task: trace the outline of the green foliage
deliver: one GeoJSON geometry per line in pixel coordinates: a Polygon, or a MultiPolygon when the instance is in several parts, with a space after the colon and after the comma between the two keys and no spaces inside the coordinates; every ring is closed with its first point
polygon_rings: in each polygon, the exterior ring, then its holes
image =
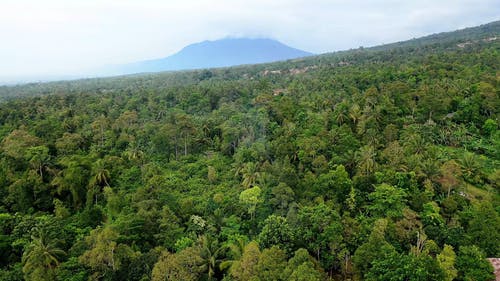
{"type": "Polygon", "coordinates": [[[286,265],[286,256],[285,252],[276,246],[272,246],[263,250],[259,258],[256,268],[256,274],[259,280],[265,280],[276,281],[283,280],[282,278],[286,265]]]}
{"type": "Polygon", "coordinates": [[[484,255],[478,247],[474,246],[460,246],[458,256],[456,262],[456,267],[458,271],[458,275],[457,280],[470,281],[474,280],[481,281],[493,280],[495,278],[493,272],[493,268],[491,264],[486,260],[484,255]]]}
{"type": "Polygon", "coordinates": [[[293,250],[294,233],[288,222],[286,218],[279,216],[271,215],[264,221],[264,225],[258,237],[258,241],[262,248],[269,248],[272,246],[277,246],[281,249],[286,251],[287,253],[291,253],[292,248],[293,250]]]}
{"type": "Polygon", "coordinates": [[[257,185],[253,187],[245,190],[240,193],[239,200],[247,209],[247,211],[251,217],[252,219],[255,215],[256,209],[258,204],[262,202],[262,199],[260,198],[261,194],[261,190],[257,185]]]}
{"type": "Polygon", "coordinates": [[[338,165],[334,170],[330,170],[328,173],[320,175],[317,182],[317,186],[318,194],[324,196],[328,199],[336,199],[337,202],[344,202],[347,198],[352,186],[352,182],[348,174],[343,165],[338,165]]]}
{"type": "Polygon", "coordinates": [[[283,62],[228,68],[164,73],[0,87],[0,280],[278,280],[491,280],[491,268],[484,257],[499,257],[500,174],[499,87],[499,47],[500,21],[479,27],[371,48],[365,48],[283,62]]]}
{"type": "Polygon", "coordinates": [[[393,281],[402,280],[416,281],[425,280],[444,280],[445,276],[443,271],[434,258],[424,255],[418,256],[399,254],[394,252],[380,259],[378,259],[373,262],[373,266],[366,275],[366,280],[385,280],[389,280],[393,281]]]}
{"type": "Polygon", "coordinates": [[[207,274],[208,279],[212,279],[217,272],[219,268],[219,264],[221,263],[222,259],[222,255],[226,247],[219,245],[218,241],[209,236],[204,235],[204,236],[199,237],[198,242],[198,246],[200,249],[200,256],[204,264],[204,268],[207,274]]]}
{"type": "Polygon", "coordinates": [[[353,264],[359,276],[363,276],[368,273],[377,261],[383,260],[396,254],[394,247],[387,242],[384,237],[387,226],[387,220],[383,219],[380,219],[375,222],[372,231],[367,241],[357,248],[354,254],[353,259],[353,264]]]}
{"type": "Polygon", "coordinates": [[[36,146],[41,143],[40,139],[32,135],[24,129],[20,129],[13,131],[7,136],[2,140],[2,145],[3,151],[6,155],[18,160],[20,159],[27,158],[29,159],[31,154],[33,154],[36,146]]]}
{"type": "Polygon", "coordinates": [[[60,264],[60,265],[57,269],[57,273],[56,280],[61,281],[65,280],[72,281],[83,281],[88,280],[88,273],[85,269],[83,265],[78,262],[78,258],[72,257],[66,261],[60,264]]]}
{"type": "Polygon", "coordinates": [[[440,214],[440,209],[437,203],[435,202],[430,202],[423,205],[422,221],[423,219],[424,224],[429,225],[439,226],[443,225],[444,221],[441,215],[440,214]]]}
{"type": "Polygon", "coordinates": [[[473,207],[472,218],[469,222],[468,231],[471,244],[475,244],[477,246],[489,257],[495,257],[500,255],[500,233],[500,216],[498,213],[489,202],[485,202],[473,207]]]}
{"type": "Polygon", "coordinates": [[[398,217],[402,215],[402,212],[405,205],[407,195],[405,191],[399,188],[384,183],[379,185],[375,186],[375,191],[368,195],[368,198],[373,202],[369,207],[368,205],[368,210],[372,213],[374,217],[398,217]]]}
{"type": "Polygon", "coordinates": [[[57,247],[58,241],[56,240],[51,241],[43,231],[39,231],[38,236],[32,236],[32,240],[23,255],[22,262],[23,260],[23,272],[26,280],[55,280],[55,269],[59,264],[62,257],[65,253],[64,251],[57,247]]]}
{"type": "Polygon", "coordinates": [[[313,268],[313,264],[309,262],[305,262],[305,263],[299,265],[292,273],[288,278],[290,278],[286,280],[301,281],[317,281],[322,280],[324,279],[321,273],[316,270],[313,268]]]}
{"type": "Polygon", "coordinates": [[[497,122],[491,119],[487,119],[484,123],[482,127],[482,128],[487,136],[492,136],[497,130],[498,126],[497,122]]]}
{"type": "Polygon", "coordinates": [[[198,280],[203,270],[202,261],[196,248],[191,247],[183,250],[177,254],[173,254],[166,251],[162,254],[152,270],[151,280],[157,281],[164,280],[182,280],[191,281],[198,280]]]}
{"type": "Polygon", "coordinates": [[[288,262],[283,274],[283,280],[294,280],[298,281],[313,280],[323,280],[325,274],[319,264],[314,258],[310,256],[306,249],[301,248],[297,250],[292,258],[288,262]]]}
{"type": "Polygon", "coordinates": [[[79,262],[91,268],[94,276],[111,276],[120,269],[127,259],[135,255],[128,245],[117,243],[120,234],[108,226],[107,227],[94,229],[90,233],[85,239],[88,249],[79,258],[79,262]]]}
{"type": "Polygon", "coordinates": [[[175,245],[174,245],[176,253],[177,252],[179,252],[187,248],[192,246],[194,242],[191,238],[187,237],[181,237],[181,238],[175,241],[175,245]]]}
{"type": "Polygon", "coordinates": [[[280,182],[277,186],[272,189],[272,197],[269,201],[276,213],[283,216],[288,212],[289,207],[294,200],[295,194],[294,192],[287,184],[280,182]]]}
{"type": "Polygon", "coordinates": [[[437,260],[439,265],[444,272],[445,274],[445,281],[450,281],[454,280],[457,275],[457,271],[455,268],[456,255],[453,249],[454,248],[449,245],[445,244],[443,249],[441,253],[437,256],[437,260]]]}
{"type": "Polygon", "coordinates": [[[246,281],[253,280],[257,273],[257,268],[259,261],[261,253],[257,243],[258,242],[252,241],[246,245],[243,251],[241,258],[231,266],[230,272],[234,279],[241,281],[246,281]]]}
{"type": "Polygon", "coordinates": [[[312,207],[307,206],[299,209],[297,216],[297,222],[295,228],[297,231],[297,245],[307,248],[326,269],[334,266],[334,262],[338,255],[343,249],[342,225],[340,222],[340,218],[337,212],[324,204],[319,204],[312,207]]]}

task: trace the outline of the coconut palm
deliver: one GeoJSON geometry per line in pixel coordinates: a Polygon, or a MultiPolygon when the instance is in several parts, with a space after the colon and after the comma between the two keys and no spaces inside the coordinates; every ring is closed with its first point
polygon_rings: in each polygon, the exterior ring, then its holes
{"type": "Polygon", "coordinates": [[[108,169],[106,169],[103,159],[100,159],[95,162],[95,164],[92,168],[94,177],[93,178],[94,183],[100,186],[109,186],[110,174],[110,173],[108,169]]]}
{"type": "Polygon", "coordinates": [[[245,246],[247,245],[246,240],[243,236],[240,236],[234,241],[225,245],[225,248],[228,248],[231,256],[231,260],[225,260],[221,262],[219,267],[221,270],[225,270],[230,269],[233,265],[234,263],[238,262],[241,258],[244,252],[245,246]]]}
{"type": "Polygon", "coordinates": [[[376,154],[375,150],[373,146],[368,145],[362,147],[357,151],[356,156],[358,164],[357,166],[361,174],[366,175],[372,174],[375,170],[376,164],[375,158],[376,154]]]}
{"type": "Polygon", "coordinates": [[[242,179],[242,184],[245,188],[249,188],[255,185],[258,179],[261,177],[261,173],[258,171],[258,167],[256,163],[252,162],[247,162],[241,170],[240,172],[242,175],[243,181],[242,179]]]}
{"type": "Polygon", "coordinates": [[[38,234],[31,236],[32,240],[30,244],[23,254],[22,260],[23,264],[23,272],[27,280],[37,280],[43,278],[39,280],[49,280],[53,278],[53,270],[59,265],[61,257],[65,255],[65,252],[57,246],[59,241],[55,239],[51,239],[42,231],[38,231],[38,234]]]}
{"type": "Polygon", "coordinates": [[[65,168],[58,171],[54,171],[55,176],[51,183],[56,188],[59,195],[69,192],[72,200],[75,207],[80,207],[84,201],[85,192],[86,192],[85,188],[88,184],[88,180],[90,163],[86,157],[80,156],[74,156],[76,157],[65,158],[59,161],[59,164],[65,168]]]}
{"type": "Polygon", "coordinates": [[[200,255],[203,260],[205,269],[208,275],[208,280],[212,280],[213,276],[214,276],[217,269],[222,260],[220,259],[225,248],[218,245],[218,241],[207,235],[204,235],[199,237],[198,241],[200,249],[200,255]]]}
{"type": "Polygon", "coordinates": [[[353,104],[350,109],[349,112],[349,116],[351,119],[353,124],[356,126],[358,122],[361,117],[362,113],[362,111],[359,105],[357,104],[353,104]]]}
{"type": "Polygon", "coordinates": [[[458,161],[462,169],[463,174],[467,181],[468,180],[473,180],[476,175],[480,174],[481,166],[481,162],[479,157],[475,154],[471,152],[466,152],[461,155],[461,156],[458,161]]]}

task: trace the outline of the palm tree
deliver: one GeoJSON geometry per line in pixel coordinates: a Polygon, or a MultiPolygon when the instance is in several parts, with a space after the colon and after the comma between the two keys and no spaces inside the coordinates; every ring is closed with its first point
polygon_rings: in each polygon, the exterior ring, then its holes
{"type": "Polygon", "coordinates": [[[70,180],[67,178],[71,178],[70,177],[66,175],[64,170],[56,171],[56,175],[50,184],[56,187],[57,187],[57,194],[61,195],[62,194],[68,191],[71,196],[71,199],[75,208],[81,205],[82,197],[82,193],[83,191],[80,185],[76,184],[72,184],[70,180]]]}
{"type": "Polygon", "coordinates": [[[356,126],[358,122],[361,117],[362,113],[360,106],[357,104],[353,104],[350,109],[349,112],[349,116],[351,119],[354,126],[356,126]]]}
{"type": "Polygon", "coordinates": [[[333,111],[336,113],[335,120],[337,124],[337,125],[341,125],[345,123],[347,121],[348,117],[347,110],[343,108],[342,108],[338,110],[333,111]]]}
{"type": "MultiPolygon", "coordinates": [[[[59,241],[55,239],[51,241],[43,231],[38,231],[38,236],[33,235],[31,243],[23,254],[22,260],[23,264],[23,272],[26,276],[39,275],[44,278],[44,280],[51,278],[54,269],[59,265],[61,257],[65,255],[64,251],[57,247],[59,241]]],[[[33,278],[25,278],[29,280],[33,278]]]]}
{"type": "Polygon", "coordinates": [[[43,146],[38,146],[27,149],[30,156],[30,160],[29,161],[30,165],[39,175],[43,180],[43,172],[45,168],[48,164],[50,159],[49,150],[47,147],[43,146]]]}
{"type": "Polygon", "coordinates": [[[481,167],[481,163],[479,158],[478,158],[476,154],[470,152],[466,152],[461,155],[461,156],[459,160],[459,163],[462,169],[463,174],[467,180],[472,180],[476,174],[477,175],[480,171],[481,167]]]}
{"type": "Polygon", "coordinates": [[[54,170],[55,176],[50,185],[57,187],[57,193],[60,195],[66,192],[70,193],[73,203],[75,207],[80,207],[82,203],[84,203],[85,188],[88,184],[89,169],[90,165],[88,157],[83,156],[74,156],[72,157],[64,158],[59,161],[59,164],[66,168],[56,172],[54,170]]]}
{"type": "Polygon", "coordinates": [[[207,271],[209,280],[212,280],[216,270],[221,261],[221,255],[225,249],[225,247],[220,247],[217,240],[214,240],[212,237],[205,235],[199,237],[198,241],[200,248],[200,255],[205,265],[205,270],[207,271]]]}
{"type": "Polygon", "coordinates": [[[183,113],[175,114],[175,117],[174,115],[175,120],[176,128],[179,135],[180,139],[183,139],[184,143],[184,155],[186,156],[188,153],[188,143],[195,134],[196,132],[196,127],[189,115],[186,114],[182,112],[183,113]]]}
{"type": "Polygon", "coordinates": [[[358,163],[358,168],[360,173],[364,175],[368,175],[374,172],[376,165],[375,159],[376,153],[373,146],[369,145],[368,145],[361,147],[359,151],[357,151],[356,156],[358,163]]]}
{"type": "Polygon", "coordinates": [[[96,118],[94,122],[91,124],[93,132],[94,140],[94,141],[98,142],[100,147],[104,147],[105,137],[105,132],[109,127],[109,120],[103,115],[99,116],[101,117],[96,118]]]}
{"type": "Polygon", "coordinates": [[[245,188],[249,188],[255,185],[257,181],[261,176],[261,174],[258,170],[258,167],[256,163],[252,162],[247,162],[244,166],[240,171],[241,174],[243,179],[242,184],[245,188]]]}
{"type": "Polygon", "coordinates": [[[100,186],[109,186],[110,174],[109,170],[106,169],[104,162],[101,158],[95,162],[95,164],[92,169],[93,171],[94,177],[93,179],[95,184],[99,185],[100,186]]]}
{"type": "Polygon", "coordinates": [[[142,164],[142,158],[143,160],[144,153],[139,146],[140,145],[134,144],[130,144],[126,151],[123,153],[129,161],[137,162],[141,162],[142,164]]]}
{"type": "Polygon", "coordinates": [[[231,260],[226,260],[222,262],[221,262],[219,267],[221,270],[225,270],[230,269],[233,265],[234,264],[240,260],[244,252],[245,246],[247,245],[246,240],[243,236],[241,236],[231,243],[226,244],[224,247],[229,249],[231,256],[231,260]]]}

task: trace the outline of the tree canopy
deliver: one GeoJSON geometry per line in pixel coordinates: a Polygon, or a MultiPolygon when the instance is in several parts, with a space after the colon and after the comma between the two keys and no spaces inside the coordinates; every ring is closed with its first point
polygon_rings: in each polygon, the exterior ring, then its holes
{"type": "Polygon", "coordinates": [[[492,280],[492,269],[486,258],[500,256],[500,134],[499,128],[500,106],[500,39],[500,26],[498,21],[480,28],[372,48],[365,48],[276,63],[225,68],[0,87],[0,280],[425,280],[492,280]]]}

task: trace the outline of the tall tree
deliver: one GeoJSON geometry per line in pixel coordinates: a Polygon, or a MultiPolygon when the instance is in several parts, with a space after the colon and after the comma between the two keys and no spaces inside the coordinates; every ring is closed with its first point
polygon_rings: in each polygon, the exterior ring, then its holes
{"type": "Polygon", "coordinates": [[[286,218],[279,216],[271,215],[264,221],[264,225],[258,237],[259,244],[264,248],[268,248],[272,246],[276,246],[290,254],[293,248],[294,234],[286,218]]]}
{"type": "Polygon", "coordinates": [[[243,254],[241,258],[238,262],[232,264],[230,272],[234,279],[240,281],[248,281],[252,280],[256,277],[257,273],[257,266],[261,253],[257,243],[258,242],[252,241],[245,246],[243,254]]]}
{"type": "Polygon", "coordinates": [[[372,174],[375,170],[377,164],[375,160],[376,152],[373,146],[369,145],[367,145],[362,147],[356,152],[357,164],[358,172],[363,175],[368,175],[372,174]]]}
{"type": "Polygon", "coordinates": [[[315,255],[316,259],[322,264],[324,268],[329,270],[335,266],[334,264],[343,248],[342,225],[340,221],[340,217],[336,211],[324,204],[319,204],[311,207],[306,206],[299,209],[297,216],[297,221],[295,227],[297,229],[296,242],[299,246],[306,248],[315,255]]]}
{"type": "Polygon", "coordinates": [[[485,257],[483,252],[479,248],[475,246],[460,246],[458,255],[456,261],[456,267],[458,271],[457,280],[462,281],[476,280],[477,281],[489,281],[495,279],[493,272],[493,267],[490,263],[485,257]]]}
{"type": "Polygon", "coordinates": [[[126,245],[118,243],[119,233],[110,226],[106,226],[102,228],[93,229],[85,239],[88,249],[79,258],[79,262],[91,268],[93,272],[93,276],[98,279],[106,276],[108,278],[112,277],[114,273],[120,269],[125,260],[134,255],[134,252],[126,245]]]}
{"type": "Polygon", "coordinates": [[[207,235],[199,236],[198,244],[200,248],[200,256],[203,261],[205,265],[205,270],[207,274],[209,280],[213,280],[217,270],[219,269],[219,264],[221,263],[223,254],[226,247],[221,246],[218,241],[207,235]]]}
{"type": "Polygon", "coordinates": [[[356,271],[359,276],[364,277],[374,265],[375,261],[382,260],[392,255],[396,254],[394,247],[387,242],[385,238],[385,234],[388,222],[386,219],[380,219],[375,222],[371,233],[367,241],[357,248],[354,254],[353,259],[353,263],[356,271]]]}
{"type": "Polygon", "coordinates": [[[283,274],[287,265],[285,252],[275,245],[270,248],[264,249],[260,255],[258,262],[256,266],[256,274],[259,280],[279,281],[282,280],[283,274]]]}
{"type": "Polygon", "coordinates": [[[306,249],[302,248],[297,250],[292,258],[290,258],[285,269],[283,273],[283,280],[306,281],[317,281],[325,279],[325,274],[319,263],[312,257],[311,257],[306,249]]]}
{"type": "Polygon", "coordinates": [[[247,207],[247,210],[252,219],[252,221],[255,216],[256,209],[258,204],[262,202],[261,194],[261,190],[259,186],[255,186],[253,187],[245,190],[240,193],[239,199],[240,203],[241,203],[247,207]]]}
{"type": "Polygon", "coordinates": [[[375,186],[375,191],[368,195],[368,197],[373,203],[367,207],[374,217],[400,217],[405,206],[406,199],[407,195],[403,189],[399,188],[384,183],[379,185],[375,186]]]}
{"type": "Polygon", "coordinates": [[[22,260],[23,264],[23,272],[26,280],[55,280],[55,268],[59,265],[62,258],[66,253],[58,247],[59,240],[49,238],[47,234],[43,231],[39,230],[38,233],[31,237],[32,241],[31,242],[23,254],[22,260]]]}
{"type": "Polygon", "coordinates": [[[192,281],[199,280],[201,273],[203,270],[202,261],[199,255],[199,250],[193,247],[189,247],[176,254],[173,254],[167,251],[164,251],[157,262],[153,267],[151,280],[156,281],[170,281],[179,280],[192,281]]]}
{"type": "Polygon", "coordinates": [[[456,255],[454,251],[452,246],[448,245],[445,244],[443,249],[439,255],[437,256],[437,260],[439,265],[444,272],[445,274],[445,281],[450,281],[454,280],[457,276],[457,270],[455,269],[455,265],[456,255]]]}

